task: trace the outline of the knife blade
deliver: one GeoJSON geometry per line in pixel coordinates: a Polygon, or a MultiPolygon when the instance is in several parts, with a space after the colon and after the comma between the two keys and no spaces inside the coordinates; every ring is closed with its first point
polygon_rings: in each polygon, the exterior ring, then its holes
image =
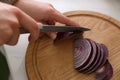
{"type": "MultiPolygon", "coordinates": [[[[82,27],[68,26],[60,26],[52,25],[48,25],[38,24],[38,26],[40,30],[40,32],[76,32],[89,31],[91,29],[82,27]]],[[[23,34],[24,33],[29,33],[29,32],[22,28],[20,28],[20,32],[23,34]]]]}

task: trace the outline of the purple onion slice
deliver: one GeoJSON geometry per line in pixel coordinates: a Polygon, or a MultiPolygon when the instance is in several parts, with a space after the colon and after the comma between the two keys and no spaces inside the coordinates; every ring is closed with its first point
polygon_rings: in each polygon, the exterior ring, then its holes
{"type": "Polygon", "coordinates": [[[113,74],[113,68],[109,61],[107,60],[106,66],[107,64],[107,70],[108,70],[106,74],[108,75],[103,79],[106,80],[110,80],[112,78],[113,74]]]}
{"type": "Polygon", "coordinates": [[[79,70],[79,68],[84,67],[88,62],[91,56],[91,44],[89,43],[90,42],[85,39],[82,39],[78,38],[80,39],[75,40],[74,47],[75,48],[74,51],[74,58],[75,60],[74,59],[75,62],[75,68],[79,70]],[[79,59],[75,59],[78,55],[79,55],[79,59]]]}
{"type": "Polygon", "coordinates": [[[78,34],[83,33],[81,32],[58,32],[57,35],[56,39],[54,40],[54,44],[55,43],[62,40],[70,38],[78,34]]]}
{"type": "Polygon", "coordinates": [[[79,69],[79,71],[83,72],[90,68],[95,62],[97,58],[98,54],[97,56],[97,47],[94,41],[93,41],[89,39],[85,39],[88,40],[90,42],[92,49],[91,53],[92,55],[92,56],[87,65],[82,68],[79,69]]]}
{"type": "Polygon", "coordinates": [[[108,55],[108,51],[107,47],[103,44],[100,44],[100,45],[103,50],[104,58],[100,66],[101,67],[106,63],[108,55]]]}
{"type": "Polygon", "coordinates": [[[102,46],[106,57],[108,57],[109,54],[108,49],[104,44],[101,44],[101,46],[102,46]]]}
{"type": "MultiPolygon", "coordinates": [[[[101,50],[100,52],[100,47],[98,43],[95,43],[97,48],[97,53],[96,51],[97,55],[96,60],[94,62],[89,68],[84,71],[84,73],[85,73],[89,72],[94,69],[94,68],[98,63],[101,57],[101,52],[100,54],[101,50]]],[[[92,72],[93,72],[94,71],[92,71],[92,72]]]]}
{"type": "Polygon", "coordinates": [[[113,75],[113,70],[112,66],[109,62],[108,60],[107,60],[104,66],[98,70],[96,72],[96,80],[110,80],[110,79],[113,75]]]}
{"type": "Polygon", "coordinates": [[[88,74],[93,72],[100,68],[101,64],[102,64],[104,59],[105,59],[104,52],[103,48],[100,46],[100,45],[99,43],[100,50],[100,54],[101,54],[100,58],[95,67],[90,70],[92,71],[87,72],[88,74]]]}
{"type": "MultiPolygon", "coordinates": [[[[107,65],[105,63],[105,65],[96,71],[96,80],[105,80],[103,79],[107,76],[106,72],[107,74],[107,65]]],[[[106,61],[106,63],[107,63],[107,62],[106,61]]]]}
{"type": "MultiPolygon", "coordinates": [[[[77,61],[75,64],[78,62],[79,62],[80,58],[81,60],[82,54],[81,56],[79,48],[81,47],[77,46],[79,44],[75,43],[77,44],[73,44],[77,47],[74,49],[74,61],[77,61]]],[[[89,58],[90,58],[90,57],[89,56],[89,58]]]]}

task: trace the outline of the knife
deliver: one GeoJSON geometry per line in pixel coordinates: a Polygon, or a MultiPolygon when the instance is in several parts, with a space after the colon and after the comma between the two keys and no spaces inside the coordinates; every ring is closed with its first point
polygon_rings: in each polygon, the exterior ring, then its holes
{"type": "MultiPolygon", "coordinates": [[[[68,26],[63,26],[49,25],[45,25],[38,23],[38,26],[40,30],[40,32],[78,32],[89,31],[91,29],[82,27],[68,26]]],[[[23,35],[25,33],[29,33],[29,32],[22,28],[20,28],[20,31],[23,35]]]]}

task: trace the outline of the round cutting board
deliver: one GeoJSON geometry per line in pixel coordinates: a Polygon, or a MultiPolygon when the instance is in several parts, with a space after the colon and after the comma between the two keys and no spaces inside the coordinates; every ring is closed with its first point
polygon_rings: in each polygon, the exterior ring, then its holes
{"type": "MultiPolygon", "coordinates": [[[[53,43],[53,40],[45,36],[36,41],[35,43],[29,44],[27,51],[26,58],[26,68],[29,80],[95,80],[95,73],[89,74],[83,74],[78,72],[74,69],[73,50],[73,45],[74,39],[72,38],[64,40],[56,44],[53,43]]],[[[71,19],[79,23],[81,26],[86,27],[91,29],[91,31],[84,32],[83,37],[85,38],[89,38],[99,43],[103,43],[104,44],[108,47],[109,51],[109,56],[108,58],[113,67],[114,71],[114,74],[111,80],[120,80],[120,23],[116,20],[110,17],[96,12],[84,11],[75,11],[71,12],[68,12],[64,14],[69,17],[71,19]]]]}

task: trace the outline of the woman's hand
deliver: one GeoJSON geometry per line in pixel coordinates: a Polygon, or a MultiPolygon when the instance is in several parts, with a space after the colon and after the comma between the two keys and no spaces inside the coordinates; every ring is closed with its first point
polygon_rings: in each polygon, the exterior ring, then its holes
{"type": "Polygon", "coordinates": [[[54,22],[57,22],[55,21],[66,24],[67,25],[71,25],[78,26],[79,24],[73,21],[72,21],[66,17],[54,8],[51,4],[47,3],[34,0],[20,0],[14,5],[16,6],[23,10],[25,12],[39,22],[47,23],[50,24],[54,24],[54,22]]]}
{"type": "Polygon", "coordinates": [[[10,5],[5,4],[0,2],[0,45],[7,44],[11,45],[15,45],[17,42],[19,37],[20,31],[19,29],[22,27],[27,30],[31,33],[30,37],[30,41],[32,42],[36,40],[39,36],[39,30],[37,24],[37,22],[25,13],[18,8],[10,5]]]}
{"type": "MultiPolygon", "coordinates": [[[[47,3],[34,0],[20,0],[14,5],[16,6],[25,12],[37,21],[42,23],[45,24],[49,24],[53,25],[56,23],[54,22],[58,22],[68,25],[75,26],[79,26],[79,24],[71,20],[62,14],[54,8],[51,4],[47,3]]],[[[55,38],[56,34],[52,33],[48,33],[49,35],[50,36],[54,38],[55,38]]]]}

